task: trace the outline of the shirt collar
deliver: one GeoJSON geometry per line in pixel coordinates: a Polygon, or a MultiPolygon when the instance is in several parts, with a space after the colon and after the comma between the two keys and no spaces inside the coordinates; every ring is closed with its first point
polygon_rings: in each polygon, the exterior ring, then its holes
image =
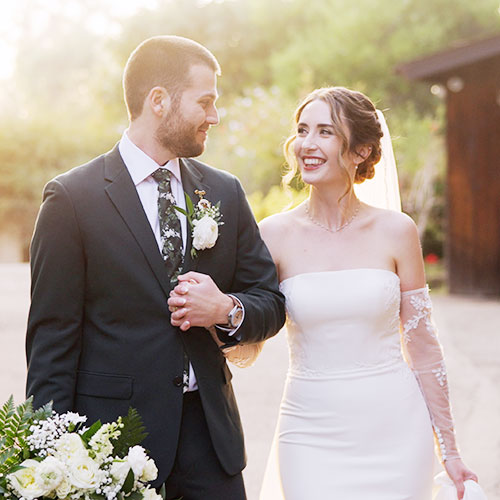
{"type": "Polygon", "coordinates": [[[133,181],[136,186],[148,178],[153,172],[162,167],[170,170],[179,183],[181,180],[179,159],[175,158],[169,161],[163,166],[158,164],[149,156],[131,141],[125,130],[119,143],[119,151],[133,181]]]}

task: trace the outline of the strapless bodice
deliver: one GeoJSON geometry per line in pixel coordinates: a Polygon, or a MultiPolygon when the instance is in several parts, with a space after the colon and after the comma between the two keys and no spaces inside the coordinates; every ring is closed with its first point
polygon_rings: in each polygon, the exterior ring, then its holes
{"type": "Polygon", "coordinates": [[[286,299],[288,317],[287,331],[290,353],[290,374],[312,377],[354,376],[372,371],[382,371],[403,361],[401,350],[399,327],[400,289],[399,277],[393,272],[382,269],[363,268],[347,270],[303,273],[281,281],[280,287],[286,299]]]}

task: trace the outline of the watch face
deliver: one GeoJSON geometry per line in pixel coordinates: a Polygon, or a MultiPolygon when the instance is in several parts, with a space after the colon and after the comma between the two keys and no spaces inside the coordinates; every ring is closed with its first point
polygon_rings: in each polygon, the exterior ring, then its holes
{"type": "Polygon", "coordinates": [[[238,324],[240,323],[243,317],[243,313],[241,309],[239,308],[238,308],[233,317],[234,322],[238,324]]]}
{"type": "Polygon", "coordinates": [[[237,306],[235,306],[230,312],[228,317],[229,321],[229,322],[233,328],[239,325],[241,321],[243,316],[243,312],[241,308],[237,306]]]}

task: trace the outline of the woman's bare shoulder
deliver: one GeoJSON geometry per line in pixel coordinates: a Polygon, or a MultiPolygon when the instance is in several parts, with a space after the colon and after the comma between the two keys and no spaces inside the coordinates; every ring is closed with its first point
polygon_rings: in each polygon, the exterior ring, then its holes
{"type": "Polygon", "coordinates": [[[259,226],[261,232],[263,236],[267,234],[279,235],[288,234],[290,228],[294,226],[300,211],[299,206],[287,211],[275,214],[269,216],[260,221],[259,226]]]}
{"type": "Polygon", "coordinates": [[[406,237],[413,235],[417,232],[417,226],[411,217],[402,212],[391,210],[372,207],[369,207],[371,217],[374,224],[388,236],[401,237],[405,236],[406,237]]]}

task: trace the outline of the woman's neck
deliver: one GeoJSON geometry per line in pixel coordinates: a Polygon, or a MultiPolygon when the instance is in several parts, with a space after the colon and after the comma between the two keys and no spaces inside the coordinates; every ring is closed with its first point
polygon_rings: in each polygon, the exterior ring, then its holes
{"type": "Polygon", "coordinates": [[[319,225],[332,231],[335,231],[349,223],[353,219],[360,207],[360,202],[357,198],[352,188],[345,194],[345,186],[341,189],[323,189],[312,186],[310,195],[306,203],[307,214],[311,220],[319,225]]]}

